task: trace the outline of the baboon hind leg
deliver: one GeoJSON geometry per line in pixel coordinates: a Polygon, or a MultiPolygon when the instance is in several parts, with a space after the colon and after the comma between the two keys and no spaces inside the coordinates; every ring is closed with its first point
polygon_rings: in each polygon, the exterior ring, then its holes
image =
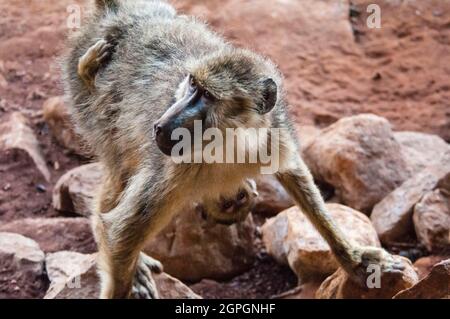
{"type": "MultiPolygon", "coordinates": [[[[145,223],[137,220],[129,223],[120,223],[120,219],[116,219],[108,213],[98,216],[100,225],[96,227],[98,234],[95,236],[99,239],[98,246],[99,250],[98,263],[99,272],[101,280],[101,298],[113,299],[124,298],[151,299],[157,299],[159,296],[152,274],[162,272],[162,266],[160,262],[146,255],[140,251],[147,235],[144,228],[139,227],[145,223]]],[[[114,209],[111,213],[117,213],[114,209]]]]}
{"type": "Polygon", "coordinates": [[[162,272],[162,266],[160,262],[144,254],[140,250],[148,234],[148,228],[152,222],[142,210],[142,205],[138,204],[142,198],[149,198],[137,187],[132,191],[125,189],[113,179],[104,178],[102,190],[98,195],[93,216],[93,227],[99,250],[98,261],[98,266],[101,283],[101,298],[129,298],[150,299],[159,297],[152,274],[162,272]],[[120,195],[121,200],[117,202],[120,195]]]}

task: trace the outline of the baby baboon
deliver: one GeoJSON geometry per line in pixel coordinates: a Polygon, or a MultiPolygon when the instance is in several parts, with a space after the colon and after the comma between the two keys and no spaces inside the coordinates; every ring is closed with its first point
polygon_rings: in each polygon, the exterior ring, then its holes
{"type": "MultiPolygon", "coordinates": [[[[169,156],[177,141],[170,138],[177,128],[193,129],[195,121],[200,121],[204,129],[215,128],[224,131],[228,128],[280,128],[280,147],[269,151],[279,153],[279,169],[275,174],[329,244],[338,261],[354,280],[365,283],[367,264],[379,264],[383,272],[396,272],[399,266],[392,261],[392,257],[382,249],[356,246],[346,240],[326,211],[323,200],[309,171],[300,157],[294,133],[287,115],[281,76],[272,62],[250,51],[233,47],[197,20],[177,15],[174,9],[164,2],[154,1],[96,0],[96,10],[72,41],[64,67],[65,83],[73,118],[80,132],[95,151],[105,167],[105,177],[97,199],[93,220],[93,225],[99,249],[99,272],[101,276],[101,298],[157,297],[150,271],[162,270],[159,263],[140,252],[146,239],[157,234],[184,205],[194,202],[203,202],[208,206],[236,196],[241,190],[253,194],[246,180],[260,174],[262,163],[177,163],[169,156]]],[[[218,215],[217,219],[228,223],[228,219],[218,215]]],[[[268,132],[265,137],[267,146],[271,136],[268,132]]]]}
{"type": "Polygon", "coordinates": [[[225,197],[221,194],[219,199],[215,198],[206,198],[200,203],[196,204],[195,209],[201,214],[204,219],[211,222],[212,225],[216,223],[228,225],[238,222],[244,221],[250,212],[254,208],[258,194],[255,181],[250,179],[241,185],[236,194],[229,197],[225,197]]]}

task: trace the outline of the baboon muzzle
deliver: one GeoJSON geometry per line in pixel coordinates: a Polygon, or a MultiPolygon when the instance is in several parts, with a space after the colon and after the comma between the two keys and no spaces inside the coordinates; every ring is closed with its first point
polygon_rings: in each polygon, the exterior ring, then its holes
{"type": "MultiPolygon", "coordinates": [[[[205,103],[201,100],[201,95],[198,90],[187,94],[182,98],[171,106],[161,117],[161,118],[154,123],[154,138],[159,148],[164,154],[169,156],[172,155],[172,149],[177,143],[181,142],[181,138],[174,138],[172,133],[178,128],[184,128],[189,130],[192,144],[193,146],[194,128],[194,121],[199,120],[204,124],[204,120],[206,116],[206,108],[205,103]]],[[[202,125],[203,132],[205,129],[204,125],[202,125]]],[[[180,156],[185,154],[175,154],[180,156]]]]}

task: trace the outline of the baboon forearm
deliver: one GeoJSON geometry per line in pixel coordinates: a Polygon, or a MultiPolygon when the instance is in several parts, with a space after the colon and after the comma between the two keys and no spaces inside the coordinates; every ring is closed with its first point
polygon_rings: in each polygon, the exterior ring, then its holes
{"type": "Polygon", "coordinates": [[[276,176],[280,182],[306,215],[329,245],[337,259],[344,268],[350,270],[355,264],[353,256],[353,247],[347,240],[330,215],[327,211],[326,207],[320,192],[314,182],[312,176],[303,161],[300,159],[297,167],[286,171],[277,173],[276,176]]]}

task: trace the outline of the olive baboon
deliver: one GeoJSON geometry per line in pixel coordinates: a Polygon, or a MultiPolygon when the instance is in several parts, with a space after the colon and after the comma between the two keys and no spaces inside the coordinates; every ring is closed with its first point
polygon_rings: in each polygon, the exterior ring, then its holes
{"type": "Polygon", "coordinates": [[[157,297],[149,269],[156,271],[162,269],[159,263],[140,252],[146,239],[157,234],[187,202],[220,202],[220,198],[233,198],[245,184],[247,179],[260,175],[261,163],[230,164],[226,163],[176,163],[168,156],[176,142],[171,139],[171,133],[177,128],[183,127],[192,130],[194,121],[200,121],[205,128],[282,128],[278,150],[270,150],[280,154],[280,166],[275,175],[327,241],[340,264],[356,282],[365,282],[367,264],[378,263],[384,272],[397,272],[400,266],[382,249],[356,246],[349,242],[337,227],[326,211],[323,200],[308,169],[300,157],[295,136],[287,115],[281,75],[272,62],[250,51],[234,47],[197,20],[177,14],[171,6],[161,1],[96,0],[96,12],[85,22],[78,35],[73,37],[64,66],[65,84],[73,118],[81,134],[92,147],[105,167],[105,177],[96,202],[93,225],[99,250],[99,269],[102,284],[101,298],[157,297]]]}

